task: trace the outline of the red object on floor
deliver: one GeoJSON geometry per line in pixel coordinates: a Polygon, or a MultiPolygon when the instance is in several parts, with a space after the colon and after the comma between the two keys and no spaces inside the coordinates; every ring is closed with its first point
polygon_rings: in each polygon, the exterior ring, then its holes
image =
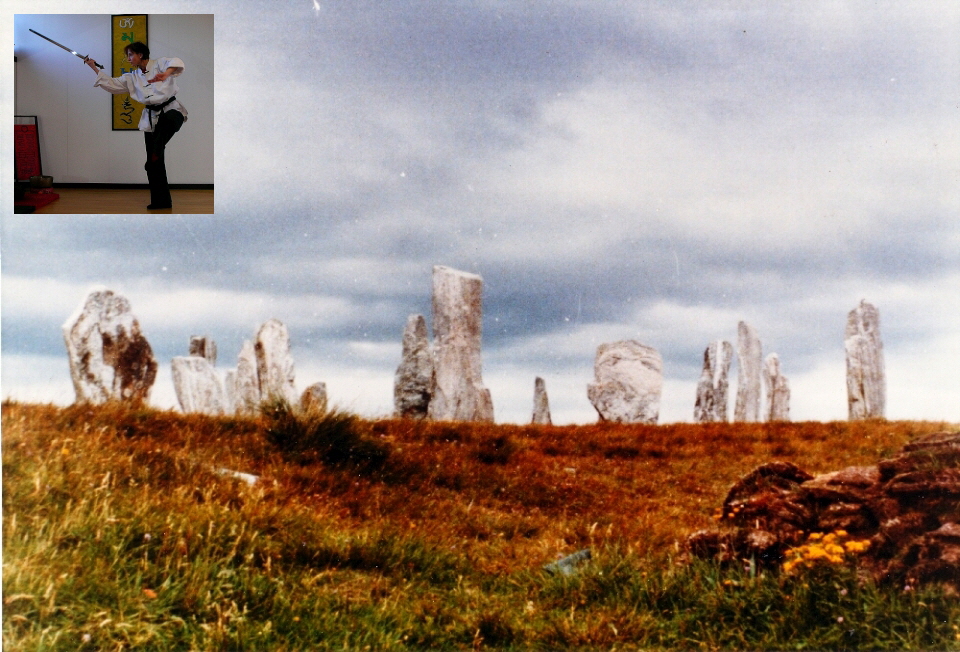
{"type": "Polygon", "coordinates": [[[15,205],[24,206],[31,206],[35,208],[39,208],[51,203],[59,198],[59,194],[47,189],[42,190],[31,190],[26,192],[23,200],[15,201],[15,205]]]}

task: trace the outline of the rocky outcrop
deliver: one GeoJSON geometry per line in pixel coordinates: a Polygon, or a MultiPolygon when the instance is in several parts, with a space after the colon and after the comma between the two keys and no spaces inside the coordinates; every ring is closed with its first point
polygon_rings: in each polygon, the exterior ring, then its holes
{"type": "Polygon", "coordinates": [[[482,296],[483,281],[480,276],[442,266],[434,266],[433,271],[434,376],[427,416],[433,420],[492,422],[494,418],[492,399],[489,390],[483,386],[481,370],[482,296]]]}
{"type": "Polygon", "coordinates": [[[258,332],[254,346],[260,401],[284,400],[290,406],[298,405],[298,397],[295,387],[295,376],[293,359],[290,353],[289,335],[286,326],[277,319],[270,319],[262,325],[258,332]]]}
{"type": "Polygon", "coordinates": [[[548,397],[545,386],[545,381],[540,377],[536,377],[535,380],[533,406],[532,418],[531,423],[535,424],[550,425],[552,424],[548,397]]]}
{"type": "Polygon", "coordinates": [[[740,422],[756,422],[760,420],[761,384],[762,352],[761,342],[755,330],[742,320],[738,325],[737,353],[738,357],[738,388],[735,407],[734,420],[740,422]]]}
{"type": "Polygon", "coordinates": [[[779,462],[763,465],[737,482],[730,490],[721,509],[721,521],[736,528],[732,530],[703,530],[688,537],[687,549],[696,556],[727,561],[753,560],[773,569],[783,564],[787,549],[806,542],[811,534],[843,531],[853,539],[870,542],[859,558],[860,564],[881,582],[893,582],[905,587],[933,581],[951,584],[955,590],[960,589],[960,432],[945,432],[922,436],[902,448],[898,455],[868,467],[851,467],[814,477],[789,463],[779,462]]]}
{"type": "Polygon", "coordinates": [[[206,358],[198,356],[179,356],[172,359],[171,368],[174,387],[179,404],[184,413],[199,413],[213,415],[224,415],[227,409],[223,386],[213,367],[206,358]]]}
{"type": "Polygon", "coordinates": [[[300,400],[300,407],[303,412],[312,413],[321,413],[326,412],[328,405],[327,389],[325,382],[318,382],[309,386],[302,394],[300,400]]]}
{"type": "Polygon", "coordinates": [[[731,343],[719,340],[709,344],[705,351],[702,374],[698,383],[694,412],[694,421],[699,423],[712,422],[725,422],[727,418],[728,394],[728,374],[733,355],[733,348],[731,343]]]}
{"type": "Polygon", "coordinates": [[[763,377],[766,396],[764,415],[767,421],[790,421],[789,413],[790,391],[788,379],[781,374],[779,358],[776,353],[771,353],[765,359],[763,371],[763,377]]]}
{"type": "Polygon", "coordinates": [[[595,381],[587,386],[588,397],[603,421],[656,424],[658,420],[662,386],[662,359],[658,351],[635,340],[627,340],[601,344],[598,348],[595,361],[595,381]]]}
{"type": "Polygon", "coordinates": [[[846,373],[848,397],[848,411],[850,420],[884,417],[886,388],[883,350],[879,327],[879,313],[876,307],[862,300],[858,306],[848,314],[844,344],[846,352],[846,373]]]}
{"type": "Polygon", "coordinates": [[[99,288],[90,292],[76,312],[67,319],[62,328],[68,353],[70,371],[78,403],[101,403],[112,400],[140,403],[146,402],[157,374],[157,363],[150,346],[143,334],[126,298],[105,288],[99,288]]]}
{"type": "Polygon", "coordinates": [[[212,367],[216,367],[217,357],[217,349],[215,341],[211,338],[207,336],[191,336],[189,346],[189,355],[201,357],[206,359],[212,367]]]}
{"type": "Polygon", "coordinates": [[[422,315],[410,315],[403,332],[401,362],[395,373],[394,392],[395,416],[402,418],[412,418],[421,419],[427,416],[432,392],[434,363],[425,320],[422,315]]]}

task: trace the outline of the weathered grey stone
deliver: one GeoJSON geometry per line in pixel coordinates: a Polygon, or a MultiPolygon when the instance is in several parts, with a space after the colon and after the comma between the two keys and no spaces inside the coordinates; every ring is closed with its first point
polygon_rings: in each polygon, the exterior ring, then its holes
{"type": "Polygon", "coordinates": [[[151,348],[132,313],[127,299],[105,288],[98,288],[90,292],[78,309],[67,319],[62,328],[68,353],[71,376],[78,403],[101,403],[112,400],[146,403],[157,372],[157,364],[151,348]]]}
{"type": "Polygon", "coordinates": [[[546,393],[545,382],[542,377],[536,377],[535,381],[532,420],[532,424],[538,424],[551,425],[552,423],[547,392],[546,393]]]}
{"type": "Polygon", "coordinates": [[[238,365],[234,376],[235,380],[233,384],[233,400],[234,412],[239,415],[252,415],[258,412],[261,401],[260,387],[258,378],[256,353],[254,344],[250,340],[245,340],[238,356],[238,365]]]}
{"type": "Polygon", "coordinates": [[[257,364],[257,375],[261,400],[282,400],[291,406],[295,406],[299,398],[296,394],[294,364],[290,353],[289,336],[286,326],[277,319],[270,319],[262,325],[257,335],[254,347],[257,364]]]}
{"type": "Polygon", "coordinates": [[[307,387],[302,394],[300,400],[300,408],[305,412],[323,413],[327,410],[328,402],[326,383],[322,382],[318,382],[307,387]]]}
{"type": "Polygon", "coordinates": [[[482,326],[482,278],[477,275],[441,266],[434,266],[433,274],[434,381],[427,416],[434,420],[492,422],[494,418],[492,399],[489,391],[482,383],[481,340],[482,326]]]}
{"type": "Polygon", "coordinates": [[[862,300],[858,306],[849,313],[845,331],[846,369],[849,420],[884,417],[886,388],[883,350],[879,327],[879,313],[876,307],[862,300]]]}
{"type": "Polygon", "coordinates": [[[788,379],[781,374],[779,358],[776,353],[771,353],[765,358],[763,373],[764,385],[766,393],[766,404],[765,417],[767,421],[790,421],[789,413],[790,391],[788,379]]]}
{"type": "Polygon", "coordinates": [[[225,372],[223,380],[225,410],[225,414],[232,415],[237,412],[237,373],[236,369],[230,369],[225,372]]]}
{"type": "Polygon", "coordinates": [[[198,356],[177,356],[172,359],[171,366],[174,389],[183,413],[199,413],[213,415],[222,415],[226,413],[226,403],[222,384],[213,367],[206,358],[198,356]]]}
{"type": "Polygon", "coordinates": [[[756,422],[760,420],[761,385],[762,351],[761,343],[755,330],[742,320],[738,325],[737,353],[738,357],[738,388],[735,409],[734,420],[740,422],[756,422]]]}
{"type": "Polygon", "coordinates": [[[595,363],[595,382],[587,386],[588,397],[603,421],[657,424],[662,390],[662,358],[655,349],[634,340],[626,340],[617,342],[601,344],[598,348],[595,363]]]}
{"type": "Polygon", "coordinates": [[[402,341],[402,357],[401,362],[395,373],[394,391],[395,415],[402,418],[425,418],[428,412],[433,382],[434,363],[425,320],[422,315],[410,315],[404,329],[402,341]]]}
{"type": "Polygon", "coordinates": [[[212,367],[216,367],[217,354],[216,342],[207,336],[191,336],[190,340],[189,351],[189,356],[198,356],[207,359],[212,367]]]}
{"type": "Polygon", "coordinates": [[[556,561],[543,566],[544,571],[551,575],[563,575],[568,576],[575,575],[582,565],[588,562],[592,559],[592,553],[590,549],[583,549],[556,561]]]}
{"type": "Polygon", "coordinates": [[[718,340],[709,344],[705,351],[702,374],[698,383],[694,412],[694,420],[701,423],[708,422],[725,422],[727,418],[728,394],[728,374],[733,355],[733,347],[730,342],[718,340]]]}

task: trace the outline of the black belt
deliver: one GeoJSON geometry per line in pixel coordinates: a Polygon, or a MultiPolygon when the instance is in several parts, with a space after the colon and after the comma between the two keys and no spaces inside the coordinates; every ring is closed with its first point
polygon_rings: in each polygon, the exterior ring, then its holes
{"type": "Polygon", "coordinates": [[[165,107],[177,99],[174,96],[159,104],[150,105],[145,103],[144,108],[150,111],[150,118],[151,130],[153,127],[153,113],[159,113],[165,107]]]}

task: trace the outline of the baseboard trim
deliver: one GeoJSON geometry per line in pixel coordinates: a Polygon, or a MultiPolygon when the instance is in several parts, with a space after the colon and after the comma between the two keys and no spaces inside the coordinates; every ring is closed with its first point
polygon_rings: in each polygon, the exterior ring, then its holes
{"type": "MultiPolygon", "coordinates": [[[[149,189],[149,185],[144,183],[131,184],[111,183],[68,183],[54,182],[53,189],[60,188],[110,189],[123,189],[127,190],[136,189],[149,189]]],[[[172,189],[214,190],[214,184],[196,184],[172,183],[168,185],[172,189]]]]}

